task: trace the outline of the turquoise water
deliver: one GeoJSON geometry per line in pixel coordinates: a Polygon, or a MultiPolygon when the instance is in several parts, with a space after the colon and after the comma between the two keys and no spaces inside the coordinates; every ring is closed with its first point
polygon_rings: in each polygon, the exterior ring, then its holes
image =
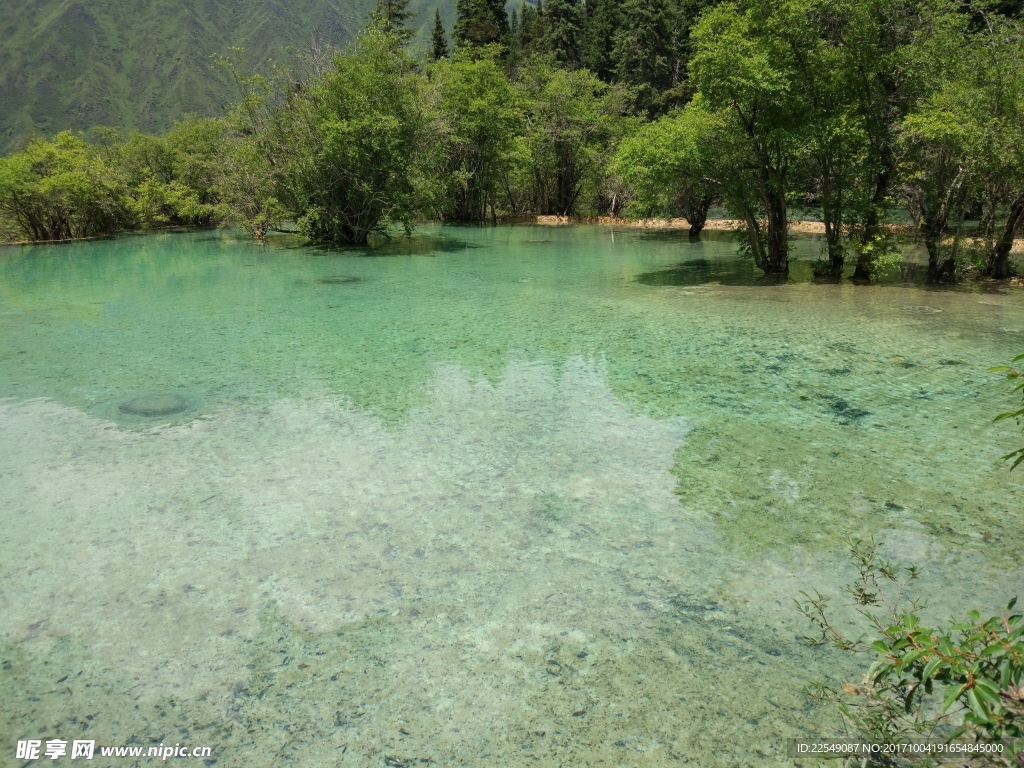
{"type": "MultiPolygon", "coordinates": [[[[972,607],[993,611],[1020,589],[1021,481],[997,460],[1020,440],[1012,425],[990,423],[1012,400],[987,368],[1024,351],[1024,289],[933,291],[916,286],[813,285],[799,264],[788,284],[763,282],[737,257],[730,237],[711,232],[696,246],[677,236],[586,227],[434,228],[375,250],[316,250],[284,238],[262,247],[229,232],[170,233],[66,246],[0,250],[0,651],[0,732],[7,738],[95,738],[100,743],[212,745],[217,766],[342,765],[786,765],[785,738],[835,732],[835,714],[810,703],[800,689],[810,677],[861,674],[861,667],[796,641],[806,630],[789,599],[808,588],[835,595],[851,574],[844,553],[849,538],[878,536],[890,556],[924,567],[921,589],[937,618],[972,607]],[[123,406],[157,394],[176,412],[142,416],[123,406]]],[[[809,237],[795,244],[806,264],[821,245],[809,237]]]]}

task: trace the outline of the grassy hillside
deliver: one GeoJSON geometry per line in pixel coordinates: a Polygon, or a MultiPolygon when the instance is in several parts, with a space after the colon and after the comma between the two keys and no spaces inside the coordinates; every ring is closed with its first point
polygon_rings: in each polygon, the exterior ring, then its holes
{"type": "MultiPolygon", "coordinates": [[[[100,124],[158,133],[185,112],[216,116],[236,94],[225,72],[212,66],[211,55],[228,53],[230,46],[242,46],[251,66],[270,58],[289,62],[295,50],[307,48],[312,37],[338,45],[352,38],[368,19],[373,0],[81,0],[11,0],[0,26],[0,152],[8,148],[20,136],[34,132],[48,135],[66,128],[81,130],[100,124]]],[[[429,28],[438,4],[449,28],[454,16],[454,0],[413,0],[412,6],[421,13],[416,23],[429,28]]]]}

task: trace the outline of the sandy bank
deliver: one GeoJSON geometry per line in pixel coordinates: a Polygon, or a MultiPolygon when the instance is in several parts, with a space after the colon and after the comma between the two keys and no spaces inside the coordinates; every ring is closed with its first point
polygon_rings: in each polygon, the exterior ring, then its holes
{"type": "MultiPolygon", "coordinates": [[[[689,223],[685,218],[663,219],[633,219],[605,216],[598,217],[558,216],[548,215],[546,216],[533,216],[515,217],[512,221],[545,225],[592,224],[630,228],[656,230],[689,230],[689,223]]],[[[789,224],[791,232],[803,234],[824,234],[825,228],[823,223],[817,221],[791,220],[789,224]]],[[[743,226],[743,221],[731,219],[709,219],[705,225],[705,230],[725,231],[734,230],[743,226]]],[[[894,225],[895,230],[901,234],[910,235],[914,234],[913,224],[894,225]]],[[[1024,252],[1024,237],[1017,237],[1011,253],[1019,254],[1024,252]]]]}

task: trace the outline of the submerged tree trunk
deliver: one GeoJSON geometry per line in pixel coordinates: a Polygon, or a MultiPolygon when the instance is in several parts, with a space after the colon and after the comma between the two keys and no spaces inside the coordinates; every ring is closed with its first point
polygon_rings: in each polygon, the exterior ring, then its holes
{"type": "Polygon", "coordinates": [[[929,260],[927,278],[929,282],[948,282],[956,280],[956,258],[959,241],[959,225],[953,248],[948,256],[940,260],[940,243],[952,214],[960,210],[965,194],[966,169],[956,161],[951,162],[947,153],[939,153],[932,166],[920,179],[905,186],[904,191],[908,210],[924,240],[929,260]]]}
{"type": "Polygon", "coordinates": [[[747,228],[748,241],[752,256],[757,266],[764,260],[764,250],[759,222],[751,211],[745,209],[744,214],[744,218],[747,228]]]}
{"type": "Polygon", "coordinates": [[[1020,195],[1012,204],[1006,220],[1004,228],[990,255],[986,270],[987,277],[1002,279],[1010,277],[1010,270],[1009,257],[1016,233],[1024,227],[1024,195],[1020,195]]]}
{"type": "Polygon", "coordinates": [[[708,212],[713,200],[712,196],[705,196],[690,201],[682,206],[682,212],[689,225],[689,240],[696,241],[700,239],[700,235],[706,224],[708,212]]]}

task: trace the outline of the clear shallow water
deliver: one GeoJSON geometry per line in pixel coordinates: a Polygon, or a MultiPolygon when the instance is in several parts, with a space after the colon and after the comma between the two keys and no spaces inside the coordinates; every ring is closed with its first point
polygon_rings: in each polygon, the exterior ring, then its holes
{"type": "MultiPolygon", "coordinates": [[[[801,696],[802,682],[843,668],[844,660],[795,642],[804,629],[789,600],[803,588],[833,592],[849,578],[843,543],[851,536],[879,536],[890,554],[926,567],[922,587],[936,616],[973,607],[992,610],[1022,589],[1020,479],[997,461],[1016,442],[1013,428],[990,423],[1010,401],[986,368],[1024,351],[1024,292],[934,291],[898,286],[760,284],[736,257],[731,239],[713,232],[695,247],[682,238],[588,228],[424,228],[416,238],[373,251],[309,249],[284,239],[263,248],[229,233],[180,233],[0,252],[0,634],[0,729],[9,739],[85,735],[106,744],[177,742],[213,746],[218,765],[523,765],[785,765],[784,739],[833,730],[835,718],[801,696]],[[153,393],[179,397],[185,410],[159,418],[124,413],[121,405],[153,393]]],[[[819,244],[807,238],[797,251],[813,259],[819,244]]]]}

